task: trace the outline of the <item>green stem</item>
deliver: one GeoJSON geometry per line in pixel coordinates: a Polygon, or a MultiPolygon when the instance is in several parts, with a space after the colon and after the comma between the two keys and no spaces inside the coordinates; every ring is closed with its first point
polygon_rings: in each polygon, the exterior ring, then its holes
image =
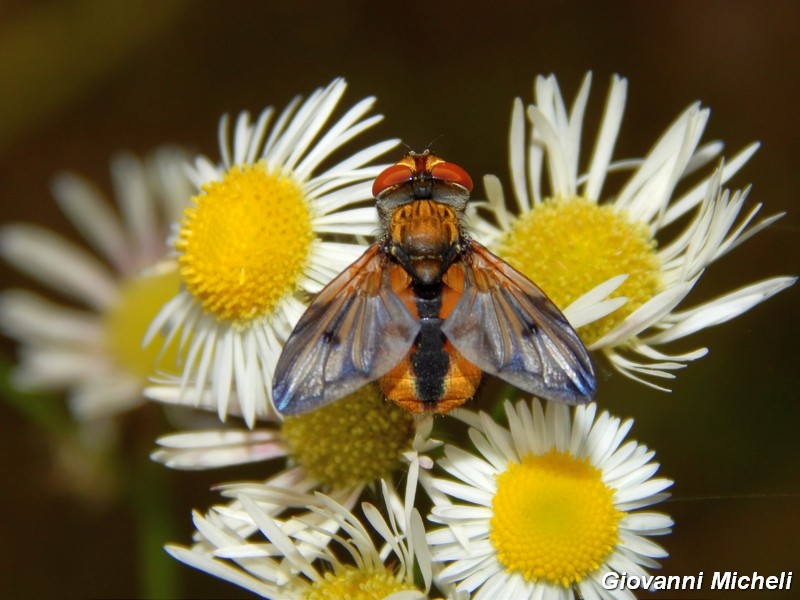
{"type": "Polygon", "coordinates": [[[133,467],[129,497],[135,512],[138,533],[139,583],[142,596],[146,598],[176,598],[180,597],[178,570],[178,563],[169,557],[163,549],[164,544],[175,537],[175,528],[172,512],[170,479],[165,469],[153,463],[146,457],[137,459],[133,467]]]}
{"type": "Polygon", "coordinates": [[[62,435],[72,434],[74,427],[73,423],[59,396],[53,393],[45,392],[27,392],[16,389],[11,383],[11,371],[13,367],[12,361],[6,356],[0,356],[0,396],[12,407],[32,422],[51,434],[62,435]]]}

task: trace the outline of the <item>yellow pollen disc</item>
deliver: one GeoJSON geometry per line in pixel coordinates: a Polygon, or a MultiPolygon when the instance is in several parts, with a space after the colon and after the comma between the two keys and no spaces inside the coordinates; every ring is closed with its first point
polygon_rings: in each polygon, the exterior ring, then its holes
{"type": "Polygon", "coordinates": [[[411,584],[400,581],[392,574],[384,570],[362,570],[348,566],[335,573],[327,572],[323,578],[315,582],[304,596],[305,600],[374,600],[383,598],[394,593],[406,591],[417,591],[416,587],[411,584]]]}
{"type": "Polygon", "coordinates": [[[587,345],[602,337],[631,313],[662,290],[660,260],[656,253],[656,244],[644,223],[630,221],[626,214],[609,205],[601,205],[586,199],[574,197],[566,199],[548,199],[517,219],[500,241],[498,254],[536,283],[560,309],[564,309],[586,292],[614,276],[628,274],[627,280],[613,293],[611,297],[626,296],[629,302],[611,314],[579,329],[580,336],[587,345]]]}
{"type": "Polygon", "coordinates": [[[314,235],[312,228],[310,209],[299,185],[292,178],[268,172],[262,162],[254,165],[234,166],[220,180],[205,184],[201,193],[193,198],[194,206],[186,208],[176,246],[181,255],[179,260],[181,276],[186,288],[202,305],[205,310],[220,320],[231,320],[241,323],[272,313],[285,295],[294,291],[305,269],[314,235]]]}
{"type": "Polygon", "coordinates": [[[399,465],[402,453],[411,448],[415,432],[413,416],[395,404],[386,402],[374,386],[368,385],[338,401],[307,414],[287,418],[283,424],[282,432],[290,448],[290,454],[305,467],[311,476],[328,486],[346,486],[369,483],[391,471],[399,465]]]}
{"type": "Polygon", "coordinates": [[[568,454],[552,450],[542,456],[526,455],[520,464],[510,463],[507,471],[497,476],[497,492],[493,501],[490,537],[498,558],[508,571],[520,573],[527,581],[544,581],[568,587],[599,567],[612,551],[618,539],[618,523],[623,514],[614,508],[613,491],[602,482],[600,471],[591,465],[587,459],[579,459],[568,454]]]}
{"type": "Polygon", "coordinates": [[[142,343],[146,330],[163,305],[178,293],[180,280],[177,270],[173,268],[165,272],[148,274],[125,281],[120,286],[117,300],[104,316],[104,322],[107,348],[120,368],[130,374],[143,380],[159,370],[173,370],[177,360],[177,340],[173,341],[167,349],[163,349],[163,338],[159,335],[144,349],[142,343]]]}

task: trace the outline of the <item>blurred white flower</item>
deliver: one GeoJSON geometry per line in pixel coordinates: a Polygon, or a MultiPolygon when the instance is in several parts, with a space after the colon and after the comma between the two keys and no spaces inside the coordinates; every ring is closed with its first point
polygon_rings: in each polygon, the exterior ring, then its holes
{"type": "MultiPolygon", "coordinates": [[[[159,349],[142,350],[141,341],[150,322],[165,301],[178,290],[177,264],[165,260],[169,252],[165,241],[169,226],[188,203],[192,189],[183,169],[186,158],[179,150],[164,148],[142,161],[127,153],[116,156],[111,165],[118,215],[94,185],[69,173],[57,178],[53,189],[60,208],[102,260],[56,234],[33,224],[6,224],[0,232],[0,254],[5,260],[52,290],[55,295],[87,306],[84,310],[66,306],[25,290],[7,290],[0,297],[0,326],[5,334],[20,342],[19,363],[12,374],[13,385],[26,390],[67,390],[73,415],[82,420],[112,416],[140,405],[148,376],[155,372],[159,349]]],[[[174,363],[176,354],[171,351],[161,358],[174,363]]]]}

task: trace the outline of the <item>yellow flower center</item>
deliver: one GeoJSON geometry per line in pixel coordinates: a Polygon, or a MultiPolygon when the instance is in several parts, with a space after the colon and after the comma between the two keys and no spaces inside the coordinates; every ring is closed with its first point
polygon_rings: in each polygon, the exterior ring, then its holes
{"type": "Polygon", "coordinates": [[[220,320],[232,320],[241,324],[272,313],[284,296],[295,291],[306,266],[314,236],[311,223],[311,213],[299,184],[289,177],[268,172],[263,162],[254,165],[234,166],[219,180],[204,185],[202,192],[193,198],[194,206],[186,208],[176,246],[181,255],[179,260],[181,277],[187,289],[202,305],[205,310],[220,320]]]}
{"type": "Polygon", "coordinates": [[[143,349],[142,343],[146,330],[163,305],[178,293],[180,281],[177,269],[173,268],[165,271],[154,272],[122,282],[118,292],[118,298],[111,309],[105,313],[104,320],[107,348],[119,366],[128,373],[144,381],[158,370],[168,370],[176,365],[178,341],[174,340],[167,348],[163,348],[163,339],[159,333],[156,339],[162,338],[162,343],[153,342],[143,349]]]}
{"type": "Polygon", "coordinates": [[[396,576],[384,570],[363,570],[348,566],[335,573],[329,572],[324,575],[324,579],[317,580],[305,595],[305,600],[378,600],[394,593],[406,591],[418,591],[412,584],[398,580],[396,576]]]}
{"type": "Polygon", "coordinates": [[[511,463],[507,471],[497,477],[497,492],[493,501],[490,538],[499,560],[508,571],[518,572],[528,581],[544,580],[552,584],[568,587],[599,567],[612,551],[618,539],[618,523],[623,514],[614,508],[613,491],[602,482],[600,471],[591,465],[587,459],[578,459],[568,454],[552,450],[542,456],[526,455],[520,464],[511,463]]]}
{"type": "Polygon", "coordinates": [[[586,292],[614,276],[628,274],[626,281],[613,293],[611,297],[626,296],[629,302],[613,313],[580,329],[581,338],[588,345],[603,336],[637,308],[656,295],[662,289],[660,260],[656,253],[656,243],[644,223],[630,221],[626,215],[611,205],[600,205],[585,198],[548,199],[517,219],[510,230],[501,239],[497,249],[499,255],[541,287],[559,308],[564,309],[586,292]]]}
{"type": "Polygon", "coordinates": [[[374,386],[368,385],[348,396],[327,406],[303,415],[287,418],[284,422],[282,431],[290,448],[290,452],[307,470],[311,476],[328,486],[347,486],[372,482],[398,466],[403,452],[411,448],[415,431],[413,415],[394,404],[386,402],[374,386]]]}

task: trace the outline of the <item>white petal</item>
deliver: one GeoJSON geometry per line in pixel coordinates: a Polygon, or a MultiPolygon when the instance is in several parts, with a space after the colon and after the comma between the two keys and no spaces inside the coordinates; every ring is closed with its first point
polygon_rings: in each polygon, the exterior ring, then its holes
{"type": "Polygon", "coordinates": [[[627,81],[614,74],[606,102],[600,132],[597,138],[590,165],[588,177],[584,190],[584,196],[595,201],[599,200],[602,189],[618,135],[623,116],[627,93],[627,81]]]}
{"type": "Polygon", "coordinates": [[[700,109],[699,102],[685,110],[670,126],[647,154],[644,162],[620,192],[614,204],[620,209],[632,210],[631,217],[635,220],[639,220],[640,214],[659,212],[661,205],[655,206],[649,194],[655,193],[659,203],[663,203],[666,191],[670,186],[675,166],[681,162],[682,154],[686,150],[685,143],[692,138],[692,133],[696,130],[695,123],[699,121],[703,123],[707,120],[708,111],[700,109]]]}
{"type": "Polygon", "coordinates": [[[280,434],[274,431],[264,430],[241,430],[231,429],[229,430],[201,430],[167,435],[159,438],[156,443],[163,447],[173,449],[188,449],[211,448],[226,445],[232,445],[265,443],[280,439],[280,434]]]}
{"type": "Polygon", "coordinates": [[[623,534],[622,546],[630,551],[642,556],[652,558],[663,558],[669,555],[661,546],[643,537],[637,535],[623,534]]]}
{"type": "Polygon", "coordinates": [[[70,409],[77,419],[89,421],[110,417],[127,411],[144,403],[142,391],[142,381],[137,377],[133,377],[120,373],[109,373],[99,376],[91,377],[77,383],[70,393],[68,399],[70,409]]]}
{"type": "Polygon", "coordinates": [[[649,344],[662,344],[684,337],[702,329],[723,323],[745,312],[783,290],[793,285],[796,281],[797,277],[779,277],[752,284],[703,304],[691,310],[680,313],[672,313],[670,318],[675,324],[661,333],[643,338],[642,342],[649,344]]]}
{"type": "Polygon", "coordinates": [[[703,348],[691,351],[675,354],[669,354],[659,351],[644,343],[637,341],[636,343],[632,343],[629,348],[632,352],[655,360],[670,361],[678,361],[682,362],[693,361],[703,357],[708,353],[707,349],[703,348]]]}
{"type": "Polygon", "coordinates": [[[375,97],[369,97],[362,100],[355,105],[336,123],[328,129],[323,137],[315,143],[314,148],[304,157],[302,161],[295,169],[298,178],[302,180],[307,179],[311,172],[313,172],[324,159],[345,143],[362,132],[383,119],[383,115],[375,115],[359,123],[360,119],[371,109],[375,102],[375,97]]]}
{"type": "Polygon", "coordinates": [[[370,236],[375,233],[377,226],[377,215],[374,207],[366,207],[336,212],[314,218],[312,225],[315,231],[329,233],[343,233],[351,235],[361,235],[370,236]]]}
{"type": "Polygon", "coordinates": [[[638,308],[617,326],[601,338],[590,345],[590,349],[595,349],[616,345],[628,338],[634,336],[650,326],[672,310],[690,291],[697,279],[696,278],[690,282],[672,287],[657,295],[638,308]]]}
{"type": "MultiPolygon", "coordinates": [[[[346,84],[342,78],[335,80],[323,90],[316,90],[299,109],[295,117],[287,128],[286,133],[278,143],[279,147],[284,142],[283,152],[288,153],[280,160],[280,164],[283,168],[294,170],[302,157],[308,150],[312,143],[328,120],[345,91],[346,84]]],[[[269,160],[272,165],[276,165],[276,155],[271,155],[269,160]]]]}
{"type": "Polygon", "coordinates": [[[567,130],[564,139],[568,140],[565,147],[567,162],[570,168],[569,172],[570,180],[575,183],[577,182],[579,164],[581,135],[585,110],[588,100],[591,85],[592,75],[589,71],[585,76],[571,108],[567,130]]]}
{"type": "Polygon", "coordinates": [[[89,243],[94,248],[119,271],[128,271],[131,260],[126,234],[117,216],[95,186],[86,180],[70,174],[62,174],[53,181],[53,193],[61,209],[89,243]]]}
{"type": "Polygon", "coordinates": [[[93,257],[78,247],[45,229],[31,225],[14,225],[4,227],[0,233],[0,253],[9,262],[22,271],[53,289],[84,302],[95,309],[104,309],[111,305],[117,296],[116,284],[110,272],[93,257]]]}
{"type": "MultiPolygon", "coordinates": [[[[368,165],[375,159],[396,147],[401,141],[397,139],[389,139],[367,147],[357,152],[315,177],[314,180],[328,181],[332,189],[340,186],[336,183],[344,176],[351,176],[358,179],[374,179],[388,164],[368,165]]],[[[363,197],[368,198],[372,196],[370,192],[363,197]]],[[[317,188],[314,192],[321,193],[317,188]]],[[[367,192],[371,191],[371,184],[367,192]]],[[[331,210],[330,206],[325,209],[331,210]]]]}
{"type": "Polygon", "coordinates": [[[649,480],[641,484],[625,489],[621,489],[616,492],[614,498],[615,505],[621,510],[627,510],[627,507],[624,509],[622,507],[631,502],[645,500],[664,490],[674,484],[671,480],[663,478],[659,478],[649,480]]]}
{"type": "Polygon", "coordinates": [[[626,297],[607,298],[627,279],[628,274],[622,274],[611,278],[585,293],[568,306],[563,312],[572,326],[576,329],[600,319],[610,314],[628,302],[626,297]]]}
{"type": "Polygon", "coordinates": [[[633,531],[645,533],[652,536],[652,532],[661,532],[670,528],[674,525],[674,521],[666,515],[659,513],[636,512],[625,515],[621,521],[620,526],[633,531]]]}
{"type": "Polygon", "coordinates": [[[483,180],[486,196],[489,202],[490,209],[495,217],[501,231],[507,231],[511,228],[512,217],[505,207],[505,199],[502,186],[499,179],[493,175],[485,175],[483,180]]]}
{"type": "Polygon", "coordinates": [[[242,162],[247,163],[253,163],[257,161],[261,150],[269,123],[274,113],[273,107],[266,107],[260,114],[257,121],[250,132],[250,142],[243,157],[242,162]]]}
{"type": "Polygon", "coordinates": [[[537,106],[529,106],[528,114],[538,134],[542,139],[547,149],[548,167],[548,172],[551,178],[552,194],[557,197],[573,197],[577,190],[575,189],[576,181],[570,179],[570,169],[561,139],[553,125],[537,106]]]}
{"type": "Polygon", "coordinates": [[[63,349],[52,346],[34,347],[22,346],[20,350],[21,356],[20,364],[12,373],[12,384],[17,388],[34,390],[59,388],[71,386],[91,378],[105,375],[114,370],[106,356],[92,352],[82,352],[78,349],[72,348],[63,349]]]}
{"type": "Polygon", "coordinates": [[[522,214],[530,210],[531,204],[528,192],[525,172],[525,121],[524,108],[521,99],[517,98],[513,102],[509,139],[509,151],[512,186],[519,207],[522,214]]]}
{"type": "Polygon", "coordinates": [[[276,545],[286,559],[290,561],[292,565],[314,582],[321,577],[313,566],[298,550],[289,537],[284,534],[272,518],[261,510],[256,503],[246,495],[240,495],[239,499],[244,507],[253,519],[266,538],[272,543],[276,545]]]}
{"type": "Polygon", "coordinates": [[[475,504],[485,506],[491,506],[493,495],[483,490],[467,485],[441,479],[434,480],[435,487],[441,491],[453,497],[475,504]]]}
{"type": "Polygon", "coordinates": [[[54,303],[36,294],[21,290],[10,290],[0,294],[0,324],[5,334],[28,342],[78,346],[102,351],[105,343],[105,332],[98,315],[65,307],[54,303]]]}
{"type": "MultiPolygon", "coordinates": [[[[698,184],[680,198],[671,203],[670,207],[666,212],[661,222],[660,227],[665,227],[696,206],[704,198],[709,182],[708,178],[698,184]]],[[[753,143],[741,151],[731,159],[727,161],[722,174],[721,181],[724,185],[752,156],[758,149],[761,144],[753,143]]]]}
{"type": "Polygon", "coordinates": [[[264,597],[271,597],[278,593],[283,593],[280,587],[264,583],[240,570],[233,567],[228,563],[180,546],[165,546],[166,551],[176,559],[188,565],[246,589],[264,597]]]}
{"type": "Polygon", "coordinates": [[[127,230],[138,248],[152,248],[163,244],[163,232],[157,217],[152,193],[148,188],[148,180],[142,163],[131,154],[123,153],[114,157],[111,164],[111,169],[116,198],[127,230]]]}

